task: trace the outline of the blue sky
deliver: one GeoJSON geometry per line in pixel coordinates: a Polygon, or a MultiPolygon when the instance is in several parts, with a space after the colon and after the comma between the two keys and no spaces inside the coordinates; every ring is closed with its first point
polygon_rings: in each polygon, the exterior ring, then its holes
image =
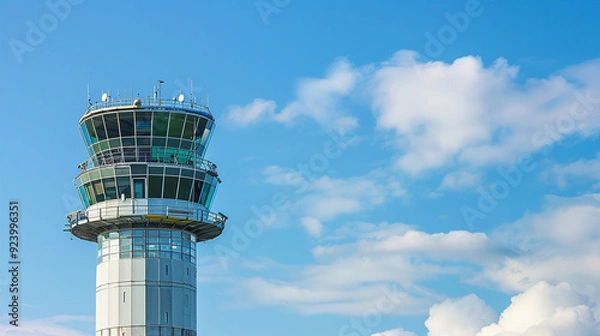
{"type": "MultiPolygon", "coordinates": [[[[217,164],[222,181],[213,208],[230,216],[225,234],[198,247],[198,332],[207,335],[366,335],[387,336],[600,335],[599,184],[600,85],[599,6],[590,2],[521,3],[517,1],[329,1],[325,3],[277,0],[251,1],[47,1],[5,1],[0,4],[0,100],[2,104],[0,190],[1,201],[18,200],[22,206],[22,327],[15,329],[2,322],[0,335],[94,335],[95,246],[61,232],[65,214],[79,207],[72,181],[86,155],[76,124],[86,108],[87,85],[95,102],[105,90],[150,94],[158,79],[164,80],[163,95],[192,91],[198,97],[210,97],[210,106],[218,124],[206,157],[217,164]]],[[[7,302],[8,274],[0,274],[0,301],[7,302]]]]}

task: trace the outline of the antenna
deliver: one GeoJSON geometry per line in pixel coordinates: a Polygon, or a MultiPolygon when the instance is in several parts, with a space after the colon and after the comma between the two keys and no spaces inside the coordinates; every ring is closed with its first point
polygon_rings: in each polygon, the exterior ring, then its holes
{"type": "Polygon", "coordinates": [[[101,97],[102,102],[106,103],[108,101],[108,97],[109,97],[107,93],[103,93],[101,97]]]}
{"type": "Polygon", "coordinates": [[[87,93],[88,107],[91,106],[92,106],[90,92],[89,83],[87,86],[87,93]]]}
{"type": "Polygon", "coordinates": [[[162,97],[161,89],[161,85],[165,82],[162,80],[158,80],[158,90],[157,88],[158,93],[159,105],[161,105],[161,95],[162,97]]]}
{"type": "Polygon", "coordinates": [[[193,108],[193,80],[190,79],[190,108],[193,108]]]}

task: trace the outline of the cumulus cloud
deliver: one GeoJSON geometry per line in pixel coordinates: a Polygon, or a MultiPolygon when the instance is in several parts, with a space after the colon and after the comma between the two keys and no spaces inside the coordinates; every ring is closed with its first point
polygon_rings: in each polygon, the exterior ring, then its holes
{"type": "Polygon", "coordinates": [[[358,119],[349,113],[344,106],[343,102],[347,100],[355,88],[360,77],[362,70],[356,68],[344,58],[334,61],[323,78],[304,78],[299,80],[295,94],[295,99],[284,106],[280,111],[276,112],[277,104],[273,101],[259,98],[244,106],[231,106],[226,113],[228,120],[234,124],[244,126],[263,120],[269,120],[289,125],[293,124],[302,119],[308,119],[316,122],[325,129],[335,129],[341,132],[347,132],[358,126],[358,119]]]}
{"type": "Polygon", "coordinates": [[[590,306],[589,298],[577,292],[567,283],[560,283],[556,285],[551,285],[546,282],[540,282],[512,298],[510,306],[505,309],[497,320],[494,310],[473,294],[459,299],[448,299],[441,303],[433,306],[430,310],[430,314],[425,324],[429,331],[428,336],[561,336],[565,335],[582,336],[590,336],[597,335],[600,331],[600,322],[594,315],[590,306]]]}
{"type": "Polygon", "coordinates": [[[590,113],[600,102],[589,90],[597,87],[597,81],[579,70],[565,71],[545,79],[528,79],[523,85],[517,82],[518,67],[509,65],[505,59],[498,59],[490,66],[485,66],[480,58],[471,56],[462,57],[451,63],[437,62],[420,62],[417,54],[411,51],[399,51],[391,60],[382,63],[370,79],[370,93],[379,128],[394,131],[401,153],[396,163],[404,171],[415,174],[453,164],[479,166],[495,163],[503,164],[513,162],[521,156],[537,151],[542,147],[574,134],[587,134],[591,130],[597,130],[600,119],[590,113]]]}
{"type": "Polygon", "coordinates": [[[357,121],[353,116],[349,116],[342,108],[341,104],[341,100],[353,91],[360,76],[360,70],[356,69],[345,59],[339,59],[332,64],[324,78],[312,78],[302,79],[299,83],[296,93],[297,99],[284,107],[281,112],[274,116],[275,120],[286,123],[289,123],[300,117],[307,117],[314,120],[323,126],[329,128],[333,126],[338,128],[351,129],[357,126],[357,121]]]}
{"type": "Polygon", "coordinates": [[[596,154],[596,157],[592,159],[580,159],[574,162],[563,164],[556,164],[544,171],[541,176],[547,180],[550,180],[557,183],[558,186],[563,187],[569,186],[567,180],[571,180],[574,178],[579,178],[583,180],[591,180],[597,183],[600,179],[600,154],[596,154]]]}
{"type": "Polygon", "coordinates": [[[451,274],[462,275],[469,271],[462,266],[463,260],[478,260],[482,263],[504,256],[488,240],[485,234],[461,231],[433,234],[416,231],[406,224],[376,224],[353,225],[335,230],[331,234],[336,244],[320,245],[313,249],[315,263],[288,268],[286,273],[274,274],[270,277],[255,277],[236,282],[242,284],[238,292],[243,301],[264,305],[289,307],[304,314],[336,313],[359,316],[368,310],[381,305],[381,300],[388,300],[395,303],[385,314],[409,314],[424,313],[435,301],[440,299],[440,295],[420,284],[420,282],[434,279],[439,276],[451,274]],[[340,239],[350,240],[341,244],[340,239]],[[450,266],[447,261],[454,261],[450,266]]]}
{"type": "Polygon", "coordinates": [[[323,227],[320,221],[314,218],[310,217],[304,217],[300,219],[301,224],[309,234],[315,237],[320,237],[323,231],[323,227]]]}
{"type": "MultiPolygon", "coordinates": [[[[310,119],[324,127],[350,131],[360,123],[358,104],[368,105],[375,117],[378,131],[393,134],[393,141],[398,149],[394,165],[406,173],[417,174],[454,165],[458,167],[477,168],[494,164],[511,164],[522,157],[574,135],[587,137],[597,133],[600,126],[600,117],[594,112],[600,106],[600,60],[594,60],[563,69],[545,78],[521,78],[518,67],[500,57],[488,66],[477,56],[465,56],[448,63],[440,61],[423,61],[415,51],[400,50],[389,59],[379,63],[355,66],[345,59],[335,60],[323,78],[309,78],[300,80],[293,100],[275,114],[275,102],[260,100],[241,108],[234,108],[230,114],[247,124],[269,114],[268,119],[288,124],[295,123],[303,119],[310,119]]],[[[462,180],[450,175],[446,183],[450,186],[462,180]]],[[[473,177],[463,176],[463,182],[468,182],[473,177]]]]}
{"type": "Polygon", "coordinates": [[[404,197],[405,191],[396,177],[383,170],[374,170],[365,175],[346,178],[333,178],[327,175],[316,177],[310,180],[297,170],[275,166],[269,166],[263,170],[265,182],[281,186],[294,187],[296,194],[300,196],[292,202],[293,211],[303,217],[310,217],[321,222],[330,221],[342,215],[352,214],[371,209],[395,198],[404,197]]]}
{"type": "Polygon", "coordinates": [[[490,283],[506,291],[522,291],[540,281],[567,282],[583,293],[600,298],[600,289],[596,284],[600,284],[600,230],[598,223],[600,212],[600,194],[591,194],[573,198],[549,197],[545,209],[539,213],[527,215],[514,223],[498,228],[494,234],[494,241],[509,241],[519,245],[521,249],[529,252],[486,265],[476,278],[476,282],[490,283]]]}
{"type": "Polygon", "coordinates": [[[257,98],[252,102],[244,106],[230,106],[226,114],[226,121],[233,125],[244,126],[257,122],[262,119],[266,118],[273,115],[276,108],[276,104],[274,101],[257,98]]]}
{"type": "Polygon", "coordinates": [[[486,303],[475,295],[472,294],[459,299],[448,299],[441,303],[435,305],[430,308],[430,315],[425,324],[429,331],[428,336],[474,336],[476,332],[496,319],[496,314],[494,310],[485,304],[486,303]]]}

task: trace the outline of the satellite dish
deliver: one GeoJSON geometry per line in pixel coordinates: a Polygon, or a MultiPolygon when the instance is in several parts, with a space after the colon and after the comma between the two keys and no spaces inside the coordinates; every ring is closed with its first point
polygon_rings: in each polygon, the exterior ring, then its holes
{"type": "Polygon", "coordinates": [[[183,103],[185,100],[185,96],[182,94],[181,93],[178,97],[178,101],[181,103],[183,103]]]}
{"type": "Polygon", "coordinates": [[[133,102],[133,104],[134,106],[139,108],[140,106],[141,108],[142,103],[140,99],[138,98],[136,98],[133,102]]]}
{"type": "Polygon", "coordinates": [[[103,93],[102,96],[101,100],[103,101],[101,102],[107,102],[108,100],[108,95],[107,93],[103,93]]]}

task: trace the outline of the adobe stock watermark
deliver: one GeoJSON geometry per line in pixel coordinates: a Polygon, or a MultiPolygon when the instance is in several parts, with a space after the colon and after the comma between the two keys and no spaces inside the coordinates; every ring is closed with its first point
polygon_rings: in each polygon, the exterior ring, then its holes
{"type": "MultiPolygon", "coordinates": [[[[484,7],[479,0],[467,0],[462,10],[453,13],[445,12],[444,17],[447,22],[432,33],[428,31],[424,34],[426,41],[424,47],[424,58],[423,62],[430,62],[442,55],[446,49],[455,43],[460,35],[466,32],[470,26],[473,19],[482,15],[484,11],[484,7]]],[[[412,68],[420,75],[421,68],[416,65],[412,68]]]]}
{"type": "MultiPolygon", "coordinates": [[[[258,238],[264,233],[265,227],[274,224],[280,213],[288,210],[292,204],[289,195],[280,191],[273,194],[269,203],[259,207],[253,206],[250,208],[254,216],[245,222],[243,226],[232,225],[227,228],[233,232],[228,245],[219,243],[215,245],[214,250],[223,268],[227,268],[231,258],[238,258],[242,252],[248,249],[252,244],[252,240],[258,238]]],[[[339,158],[348,147],[353,137],[342,132],[338,131],[330,131],[321,151],[313,154],[308,160],[297,165],[297,170],[298,174],[293,184],[298,186],[294,194],[302,194],[307,190],[310,183],[326,173],[332,160],[339,158]]]]}
{"type": "Polygon", "coordinates": [[[444,52],[446,48],[455,43],[459,35],[463,33],[469,28],[472,18],[476,18],[482,15],[484,11],[484,9],[479,0],[468,0],[464,5],[463,9],[452,14],[448,12],[444,13],[447,24],[440,27],[435,35],[429,32],[429,31],[425,33],[426,42],[424,48],[426,56],[432,59],[440,56],[444,52]]]}
{"type": "Polygon", "coordinates": [[[74,6],[77,6],[84,2],[84,0],[49,0],[45,2],[49,12],[42,15],[36,20],[28,20],[24,23],[27,28],[23,39],[16,39],[14,38],[9,41],[9,45],[18,64],[22,64],[24,54],[34,52],[36,47],[38,47],[46,40],[47,36],[55,31],[61,22],[66,20],[70,15],[74,6]]]}
{"type": "Polygon", "coordinates": [[[401,303],[402,299],[405,295],[400,289],[399,291],[397,283],[394,283],[388,287],[383,285],[379,287],[379,288],[382,293],[377,299],[374,307],[367,308],[361,315],[360,318],[354,318],[340,328],[338,332],[338,336],[367,336],[371,335],[375,332],[374,330],[382,321],[383,315],[392,313],[401,303]]]}
{"type": "Polygon", "coordinates": [[[261,18],[265,26],[269,24],[269,17],[274,14],[279,15],[283,9],[290,5],[293,0],[260,0],[255,2],[255,7],[261,18]]]}
{"type": "MultiPolygon", "coordinates": [[[[465,223],[470,230],[474,229],[473,223],[477,220],[482,220],[498,206],[499,202],[507,198],[513,189],[517,188],[522,182],[526,173],[530,173],[536,169],[537,165],[533,160],[533,154],[529,154],[521,157],[517,160],[516,164],[510,167],[496,169],[501,177],[492,183],[487,187],[480,185],[475,191],[480,195],[475,205],[471,206],[464,205],[460,208],[465,223]]],[[[575,100],[571,105],[568,112],[561,115],[554,123],[544,125],[543,128],[532,135],[531,140],[534,147],[541,149],[541,155],[546,156],[551,154],[555,145],[575,132],[582,121],[589,116],[591,112],[595,110],[594,105],[600,105],[600,100],[591,96],[591,91],[588,89],[585,94],[575,93],[575,100]]]]}

